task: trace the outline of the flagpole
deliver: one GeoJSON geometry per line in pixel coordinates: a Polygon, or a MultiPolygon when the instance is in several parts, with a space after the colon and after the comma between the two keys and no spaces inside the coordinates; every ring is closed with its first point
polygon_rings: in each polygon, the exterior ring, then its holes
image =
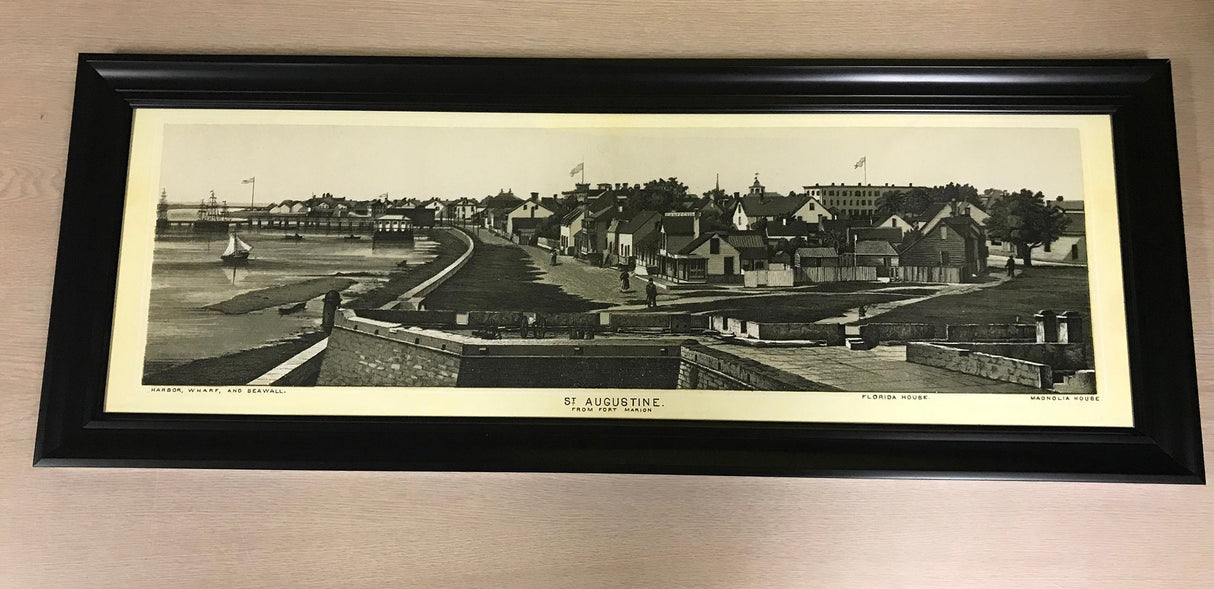
{"type": "Polygon", "coordinates": [[[251,188],[251,200],[250,209],[255,209],[255,177],[252,177],[251,188]]]}

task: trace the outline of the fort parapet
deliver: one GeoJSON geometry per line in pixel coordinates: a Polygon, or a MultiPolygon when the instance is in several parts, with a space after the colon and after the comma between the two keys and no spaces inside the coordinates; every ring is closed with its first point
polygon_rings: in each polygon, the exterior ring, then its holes
{"type": "MultiPolygon", "coordinates": [[[[694,321],[678,314],[619,314],[628,320],[615,323],[609,314],[570,314],[569,320],[594,319],[603,322],[604,335],[592,340],[572,340],[560,336],[542,339],[482,339],[452,328],[435,329],[445,316],[411,313],[394,317],[425,321],[428,327],[381,320],[390,316],[381,311],[369,312],[375,319],[346,310],[337,317],[325,351],[317,384],[324,386],[572,388],[701,389],[756,390],[838,390],[763,364],[702,346],[678,332],[694,321]],[[628,329],[667,329],[662,335],[628,336],[628,329]]],[[[468,329],[471,323],[500,320],[506,325],[517,316],[507,314],[500,317],[481,316],[453,326],[468,329]]]]}

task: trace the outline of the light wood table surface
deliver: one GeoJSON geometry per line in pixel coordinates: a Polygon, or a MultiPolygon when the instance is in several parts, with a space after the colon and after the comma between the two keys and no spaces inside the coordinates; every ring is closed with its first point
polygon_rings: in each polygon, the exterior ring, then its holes
{"type": "Polygon", "coordinates": [[[1214,230],[1214,2],[1196,0],[1056,2],[1043,0],[858,2],[618,1],[297,1],[247,2],[0,0],[0,303],[6,308],[0,323],[0,587],[953,587],[1214,587],[1214,488],[1195,486],[589,475],[33,469],[31,461],[63,183],[76,53],[110,51],[420,55],[653,57],[824,57],[969,58],[1165,57],[1173,60],[1194,317],[1208,463],[1214,426],[1212,405],[1214,230]]]}

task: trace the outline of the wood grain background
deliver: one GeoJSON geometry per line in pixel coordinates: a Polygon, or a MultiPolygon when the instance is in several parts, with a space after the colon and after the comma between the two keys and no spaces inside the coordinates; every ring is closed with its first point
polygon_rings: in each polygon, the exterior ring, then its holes
{"type": "Polygon", "coordinates": [[[1207,448],[1214,447],[1213,384],[1214,186],[1214,3],[1200,0],[1055,2],[1042,0],[857,2],[617,1],[282,1],[264,2],[0,0],[0,305],[0,587],[249,587],[354,587],[771,587],[798,586],[919,587],[1214,587],[1214,488],[1182,486],[582,475],[33,469],[31,463],[77,53],[109,51],[607,57],[871,57],[975,58],[1152,57],[1173,59],[1189,262],[1207,448]]]}

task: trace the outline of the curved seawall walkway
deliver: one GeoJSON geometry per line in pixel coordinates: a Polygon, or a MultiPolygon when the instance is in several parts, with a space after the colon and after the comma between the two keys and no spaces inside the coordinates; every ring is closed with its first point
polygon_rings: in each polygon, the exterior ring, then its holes
{"type": "Polygon", "coordinates": [[[381,309],[390,309],[403,302],[421,298],[433,291],[458,272],[472,257],[476,248],[475,242],[464,230],[457,228],[452,228],[452,233],[459,237],[466,245],[467,249],[456,260],[433,276],[407,291],[394,300],[379,307],[381,309]]]}
{"type": "MultiPolygon", "coordinates": [[[[450,264],[429,278],[378,308],[389,309],[399,304],[424,295],[432,291],[457,273],[471,258],[475,249],[475,242],[465,231],[452,227],[451,232],[458,236],[467,246],[466,250],[450,264]]],[[[314,358],[327,348],[327,337],[267,371],[248,383],[251,386],[267,386],[272,384],[314,358]]]]}

